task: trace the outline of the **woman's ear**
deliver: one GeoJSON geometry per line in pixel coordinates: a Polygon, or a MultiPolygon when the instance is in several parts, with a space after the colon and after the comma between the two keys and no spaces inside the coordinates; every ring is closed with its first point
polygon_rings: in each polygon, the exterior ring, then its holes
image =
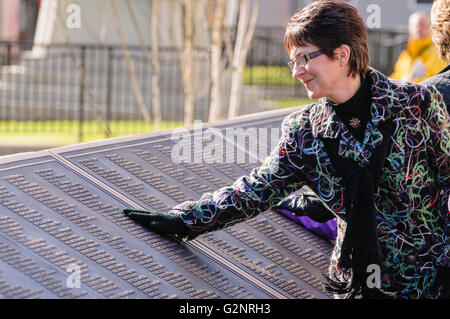
{"type": "Polygon", "coordinates": [[[342,44],[340,47],[336,48],[334,53],[335,57],[339,62],[339,63],[341,66],[345,66],[348,62],[350,57],[350,48],[348,45],[342,44]]]}

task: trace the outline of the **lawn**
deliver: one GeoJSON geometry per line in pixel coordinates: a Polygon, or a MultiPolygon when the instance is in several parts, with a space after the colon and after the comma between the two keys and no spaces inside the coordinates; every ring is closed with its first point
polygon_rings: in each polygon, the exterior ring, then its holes
{"type": "MultiPolygon", "coordinates": [[[[143,121],[111,121],[109,124],[109,135],[105,134],[106,124],[93,121],[89,121],[83,122],[80,130],[80,123],[76,121],[0,121],[0,145],[5,146],[25,147],[30,146],[38,146],[53,147],[74,144],[115,137],[132,135],[156,131],[156,127],[143,121]]],[[[306,98],[267,100],[266,101],[278,106],[281,109],[309,104],[315,101],[306,98]]],[[[161,126],[161,130],[167,130],[183,126],[185,124],[180,121],[164,121],[161,126]]]]}
{"type": "MultiPolygon", "coordinates": [[[[56,146],[66,145],[103,139],[121,136],[131,135],[149,132],[156,131],[155,125],[150,125],[144,121],[111,121],[109,124],[109,136],[105,132],[106,127],[105,123],[99,123],[95,121],[89,121],[83,122],[81,131],[79,121],[27,121],[23,122],[17,121],[0,121],[0,145],[29,146],[35,145],[56,146]]],[[[164,121],[161,125],[161,131],[183,126],[183,122],[179,121],[164,121]]]]}
{"type": "Polygon", "coordinates": [[[287,66],[255,66],[251,67],[246,67],[243,72],[243,83],[246,85],[298,85],[298,81],[292,77],[289,70],[287,66]]]}
{"type": "MultiPolygon", "coordinates": [[[[84,121],[81,127],[79,121],[27,121],[23,122],[19,121],[0,121],[0,145],[29,146],[37,145],[54,146],[66,145],[114,137],[138,134],[147,132],[151,132],[156,130],[155,126],[142,121],[111,121],[109,124],[109,134],[105,134],[106,128],[104,123],[99,123],[95,121],[84,121]]],[[[298,81],[292,78],[290,74],[287,66],[254,66],[244,68],[243,79],[244,84],[259,85],[275,84],[276,85],[298,85],[298,81]]],[[[315,101],[305,98],[265,100],[281,109],[313,103],[315,101]]],[[[183,126],[183,122],[170,121],[162,122],[162,130],[165,130],[183,126]]]]}

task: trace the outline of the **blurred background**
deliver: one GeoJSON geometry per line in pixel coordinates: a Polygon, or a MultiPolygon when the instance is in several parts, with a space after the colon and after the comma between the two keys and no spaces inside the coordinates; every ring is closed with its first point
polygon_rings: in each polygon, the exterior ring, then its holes
{"type": "MultiPolygon", "coordinates": [[[[282,44],[286,21],[294,13],[312,0],[31,0],[0,0],[0,155],[44,149],[57,146],[191,125],[194,120],[215,121],[240,115],[274,109],[304,105],[310,103],[301,84],[291,78],[287,65],[288,57],[282,44]]],[[[432,0],[347,0],[358,9],[367,26],[371,66],[386,74],[391,74],[396,60],[408,42],[408,18],[413,11],[430,12],[432,0]]]]}

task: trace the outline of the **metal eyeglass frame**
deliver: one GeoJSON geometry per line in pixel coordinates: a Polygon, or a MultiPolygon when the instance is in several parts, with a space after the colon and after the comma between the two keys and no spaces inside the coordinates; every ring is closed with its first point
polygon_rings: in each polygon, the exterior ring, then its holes
{"type": "Polygon", "coordinates": [[[292,73],[297,66],[305,66],[309,61],[310,60],[324,53],[322,50],[318,50],[316,51],[298,56],[296,60],[295,61],[291,60],[289,60],[288,65],[292,73]],[[300,65],[299,61],[300,59],[304,59],[304,63],[300,65]]]}

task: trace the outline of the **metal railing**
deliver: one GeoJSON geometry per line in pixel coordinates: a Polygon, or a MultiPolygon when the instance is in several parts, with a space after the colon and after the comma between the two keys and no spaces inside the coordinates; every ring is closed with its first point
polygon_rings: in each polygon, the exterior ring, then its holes
{"type": "MultiPolygon", "coordinates": [[[[11,42],[2,41],[0,45],[0,132],[35,131],[44,131],[49,130],[75,132],[80,142],[90,130],[98,131],[103,137],[115,136],[132,134],[140,130],[148,130],[148,125],[144,123],[132,88],[127,64],[120,46],[54,44],[42,47],[48,53],[41,58],[27,57],[22,48],[31,47],[31,43],[11,42]],[[59,123],[48,126],[49,122],[59,123]]],[[[258,106],[266,100],[294,98],[305,95],[304,89],[295,81],[291,79],[286,63],[288,58],[282,43],[283,33],[282,28],[260,28],[255,35],[247,60],[247,66],[244,72],[244,86],[242,92],[242,105],[259,110],[258,106]]],[[[184,93],[181,66],[181,50],[174,48],[160,48],[160,70],[162,118],[166,122],[178,122],[181,126],[183,119],[184,93]]],[[[400,52],[405,46],[407,39],[405,32],[386,30],[368,30],[371,65],[389,75],[400,52]]],[[[151,84],[151,70],[140,47],[129,46],[130,53],[149,113],[152,114],[151,84]]],[[[197,90],[195,109],[195,119],[208,121],[209,89],[197,90]]],[[[209,78],[209,52],[205,50],[196,50],[195,63],[201,66],[198,78],[205,79],[209,78]]],[[[202,83],[208,87],[208,80],[202,83]]]]}
{"type": "MultiPolygon", "coordinates": [[[[0,42],[1,61],[0,80],[0,121],[96,121],[101,119],[107,123],[114,121],[139,121],[141,117],[135,98],[129,75],[128,67],[120,46],[80,45],[56,45],[42,46],[47,53],[43,58],[24,57],[20,50],[23,43],[0,42]]],[[[180,119],[180,109],[183,105],[183,86],[180,65],[180,52],[171,48],[161,48],[161,57],[161,90],[162,116],[164,121],[182,121],[182,113],[180,119]]],[[[130,47],[130,54],[136,70],[136,75],[150,114],[152,110],[151,95],[151,71],[140,48],[130,47]]],[[[208,97],[197,99],[196,109],[199,113],[207,111],[208,97]]],[[[208,65],[208,54],[200,51],[196,58],[200,63],[203,59],[208,65]]]]}

